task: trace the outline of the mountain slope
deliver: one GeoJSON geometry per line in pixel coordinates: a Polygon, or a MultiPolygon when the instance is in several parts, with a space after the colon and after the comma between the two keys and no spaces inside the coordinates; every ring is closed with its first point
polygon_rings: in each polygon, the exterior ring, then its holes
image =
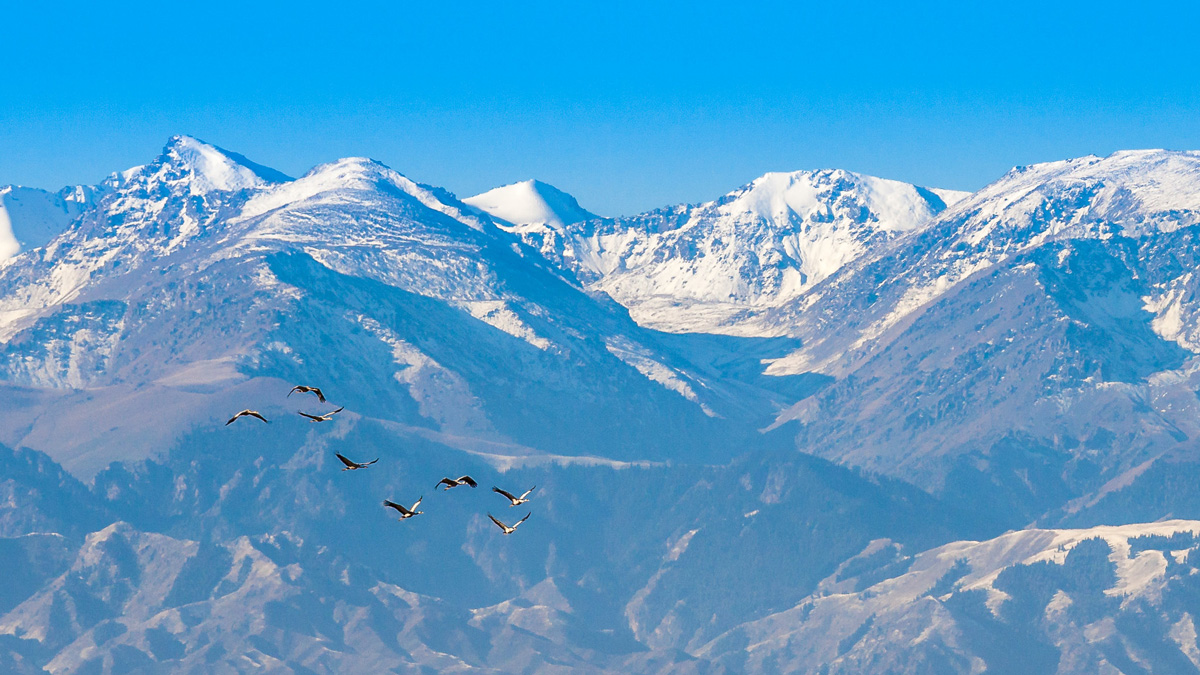
{"type": "Polygon", "coordinates": [[[1074,530],[1024,530],[981,542],[956,542],[911,556],[890,542],[878,541],[823,582],[821,591],[788,610],[745,625],[706,645],[696,653],[736,670],[847,673],[871,671],[905,673],[940,672],[1191,672],[1200,667],[1200,651],[1194,621],[1198,607],[1195,595],[1199,522],[1171,521],[1160,523],[1074,530]]]}
{"type": "Polygon", "coordinates": [[[803,298],[768,312],[763,319],[804,343],[802,348],[769,364],[767,374],[823,373],[837,382],[783,414],[776,424],[798,423],[798,444],[809,452],[975,498],[987,510],[1014,510],[1010,527],[1027,523],[1045,509],[1084,496],[1163,453],[1194,454],[1199,433],[1195,375],[1195,343],[1188,338],[1197,328],[1193,240],[1200,222],[1200,153],[1144,151],[1020,168],[956,206],[920,232],[838,272],[803,298]]]}
{"type": "Polygon", "coordinates": [[[293,179],[193,138],[175,137],[151,163],[112,176],[49,243],[0,262],[0,444],[0,481],[0,564],[15,571],[0,583],[0,670],[74,672],[246,668],[306,672],[455,670],[636,672],[877,671],[918,672],[1194,672],[1197,664],[1194,552],[1200,514],[1200,412],[1195,269],[1200,248],[1200,154],[1142,151],[1021,168],[969,198],[837,171],[770,174],[716,202],[620,219],[574,218],[537,183],[504,194],[534,218],[509,222],[366,158],[338,159],[293,179]],[[423,499],[421,516],[400,522],[379,502],[423,499]],[[433,492],[437,478],[467,473],[481,486],[433,492]],[[520,492],[535,486],[530,504],[511,508],[489,486],[520,492]],[[504,536],[486,515],[510,521],[532,514],[518,532],[504,536]],[[321,385],[330,402],[288,392],[297,383],[321,385]],[[346,472],[334,453],[379,464],[346,472]],[[270,419],[224,422],[245,406],[270,419]],[[321,424],[297,416],[344,407],[321,424]]]}

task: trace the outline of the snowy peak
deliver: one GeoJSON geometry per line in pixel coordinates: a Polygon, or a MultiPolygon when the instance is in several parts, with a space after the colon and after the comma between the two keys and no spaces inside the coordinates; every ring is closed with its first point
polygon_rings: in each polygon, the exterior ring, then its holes
{"type": "Polygon", "coordinates": [[[598,217],[594,214],[582,208],[574,197],[548,184],[535,180],[527,180],[497,188],[463,200],[467,204],[476,207],[492,216],[516,225],[547,225],[558,230],[567,225],[598,217]]]}
{"type": "Polygon", "coordinates": [[[189,136],[175,136],[169,140],[161,156],[152,167],[178,180],[186,180],[192,194],[202,195],[214,191],[236,191],[292,180],[285,174],[253,162],[239,154],[227,151],[189,136]]]}
{"type": "Polygon", "coordinates": [[[841,207],[851,219],[861,222],[873,222],[875,229],[890,232],[908,231],[915,228],[967,194],[950,191],[934,191],[897,181],[862,175],[842,170],[816,170],[785,173],[768,173],[709,205],[702,205],[700,209],[739,219],[749,218],[782,227],[791,227],[801,222],[819,222],[835,217],[835,210],[841,207]]]}
{"type": "Polygon", "coordinates": [[[341,203],[356,201],[365,206],[380,204],[386,195],[399,196],[406,200],[413,200],[422,207],[438,212],[476,231],[486,229],[486,215],[483,220],[446,190],[416,182],[378,161],[361,157],[350,157],[319,165],[300,178],[286,184],[274,186],[253,196],[242,210],[241,218],[252,218],[286,206],[320,202],[341,203]]]}

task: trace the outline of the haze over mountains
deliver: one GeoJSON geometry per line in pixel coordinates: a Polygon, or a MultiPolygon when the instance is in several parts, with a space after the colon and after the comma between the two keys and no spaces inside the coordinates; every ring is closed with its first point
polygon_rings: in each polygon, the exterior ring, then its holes
{"type": "Polygon", "coordinates": [[[529,180],[463,199],[361,157],[329,162],[295,179],[194,138],[173,137],[159,157],[95,186],[50,193],[17,187],[0,190],[0,444],[0,561],[23,572],[0,582],[0,664],[14,672],[405,671],[417,668],[536,672],[568,667],[617,672],[933,672],[1190,672],[1200,668],[1193,583],[1199,532],[1200,329],[1195,272],[1200,231],[1200,152],[1134,151],[1017,168],[971,196],[831,169],[767,174],[713,201],[618,218],[599,218],[555,187],[529,180]],[[470,472],[486,485],[537,486],[530,521],[506,538],[482,514],[498,507],[486,494],[429,495],[423,516],[398,524],[377,506],[384,497],[411,503],[441,476],[470,472]],[[333,423],[307,425],[285,394],[294,383],[318,383],[344,412],[333,423]],[[250,405],[273,423],[224,428],[225,418],[250,405]],[[343,475],[334,452],[380,464],[343,475]]]}

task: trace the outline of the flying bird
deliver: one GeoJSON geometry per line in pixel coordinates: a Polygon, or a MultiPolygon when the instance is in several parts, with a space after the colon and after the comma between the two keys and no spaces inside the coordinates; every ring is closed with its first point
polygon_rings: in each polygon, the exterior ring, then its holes
{"type": "Polygon", "coordinates": [[[359,463],[353,461],[344,456],[339,453],[335,453],[336,456],[345,466],[342,471],[361,469],[365,468],[379,461],[378,458],[369,462],[359,463]]]}
{"type": "Polygon", "coordinates": [[[331,412],[321,415],[313,415],[299,411],[297,412],[301,415],[307,418],[314,423],[328,421],[335,415],[343,410],[344,406],[331,412]]]}
{"type": "Polygon", "coordinates": [[[502,529],[504,535],[508,535],[513,533],[521,523],[528,519],[531,514],[531,512],[511,526],[505,524],[497,519],[488,512],[488,516],[498,527],[502,529]]]}
{"type": "Polygon", "coordinates": [[[462,485],[468,485],[473,488],[477,487],[477,482],[467,474],[456,479],[446,478],[441,479],[435,488],[445,485],[444,491],[462,485]]]}
{"type": "Polygon", "coordinates": [[[246,409],[237,413],[226,422],[226,427],[238,419],[247,416],[256,418],[266,423],[268,420],[255,410],[246,409]]]}
{"type": "Polygon", "coordinates": [[[400,520],[406,519],[423,513],[423,511],[416,511],[417,508],[423,499],[422,495],[412,506],[407,508],[400,504],[385,499],[382,504],[386,507],[392,508],[400,513],[400,520]]]}
{"type": "Polygon", "coordinates": [[[302,393],[315,393],[320,403],[324,403],[327,401],[320,388],[301,385],[297,385],[289,392],[288,397],[293,393],[299,392],[302,393]]]}
{"type": "Polygon", "coordinates": [[[492,491],[502,495],[511,501],[510,508],[531,501],[526,497],[536,489],[536,486],[532,487],[521,495],[520,497],[515,496],[507,491],[494,486],[492,491]]]}

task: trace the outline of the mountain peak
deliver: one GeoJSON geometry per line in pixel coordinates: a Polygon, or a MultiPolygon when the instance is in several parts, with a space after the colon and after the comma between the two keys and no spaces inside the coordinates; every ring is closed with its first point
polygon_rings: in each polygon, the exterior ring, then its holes
{"type": "Polygon", "coordinates": [[[581,207],[573,196],[539,180],[531,179],[495,188],[478,195],[464,199],[464,203],[471,205],[493,216],[517,225],[529,225],[542,224],[557,228],[598,217],[581,207]]]}
{"type": "Polygon", "coordinates": [[[792,215],[804,219],[828,208],[831,203],[849,195],[877,219],[879,230],[898,231],[912,229],[949,205],[965,197],[967,193],[944,190],[933,190],[898,181],[860,174],[840,169],[818,169],[787,172],[768,172],[739,189],[717,200],[714,204],[725,214],[745,213],[790,229],[792,215]]]}
{"type": "Polygon", "coordinates": [[[190,185],[195,194],[205,194],[214,190],[233,191],[262,186],[271,183],[287,182],[293,179],[279,171],[256,163],[237,153],[231,152],[188,135],[177,135],[169,139],[159,160],[160,164],[174,168],[180,173],[190,176],[190,185]]]}

